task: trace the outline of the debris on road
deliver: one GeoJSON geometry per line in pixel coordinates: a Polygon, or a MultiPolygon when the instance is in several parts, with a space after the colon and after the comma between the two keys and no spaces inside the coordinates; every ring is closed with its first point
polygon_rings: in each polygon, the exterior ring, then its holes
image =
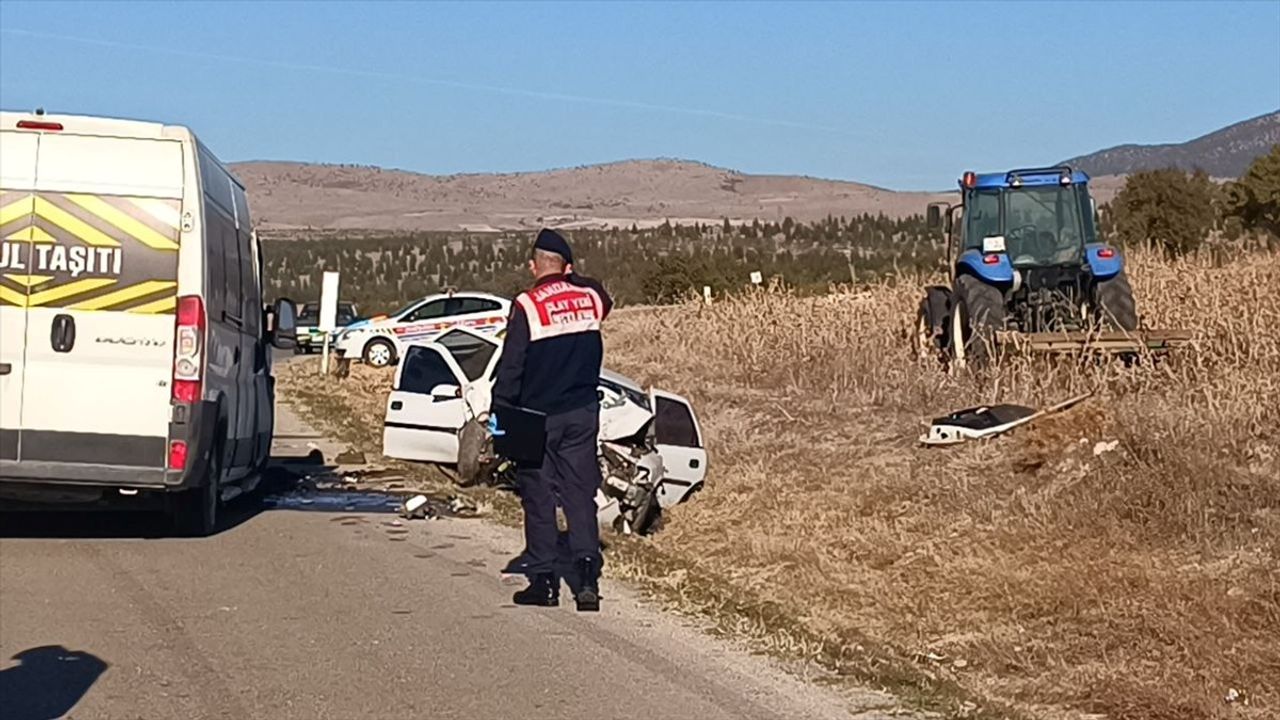
{"type": "Polygon", "coordinates": [[[368,463],[364,453],[353,449],[347,449],[335,457],[335,462],[340,465],[364,465],[368,463]]]}
{"type": "Polygon", "coordinates": [[[429,505],[428,498],[424,495],[419,494],[408,498],[403,502],[400,508],[400,515],[406,519],[429,519],[435,516],[435,513],[429,505]]]}
{"type": "Polygon", "coordinates": [[[997,436],[1019,426],[1025,425],[1041,417],[1066,410],[1091,396],[1091,391],[1039,411],[1027,406],[1007,404],[974,407],[954,412],[946,416],[932,420],[928,431],[918,439],[921,443],[927,445],[950,445],[997,436]]]}
{"type": "Polygon", "coordinates": [[[461,517],[473,517],[478,515],[479,509],[476,503],[469,498],[462,496],[453,496],[449,498],[448,505],[450,512],[461,517]]]}

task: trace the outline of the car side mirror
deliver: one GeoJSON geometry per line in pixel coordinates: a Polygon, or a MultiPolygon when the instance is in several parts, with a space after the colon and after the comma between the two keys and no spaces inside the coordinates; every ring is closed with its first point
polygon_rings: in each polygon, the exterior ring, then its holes
{"type": "Polygon", "coordinates": [[[443,383],[432,388],[431,397],[433,402],[441,402],[461,398],[461,387],[457,385],[443,383]]]}
{"type": "Polygon", "coordinates": [[[272,346],[281,349],[293,349],[296,345],[297,319],[297,309],[292,300],[282,298],[276,300],[271,309],[271,321],[269,325],[268,340],[272,346]]]}

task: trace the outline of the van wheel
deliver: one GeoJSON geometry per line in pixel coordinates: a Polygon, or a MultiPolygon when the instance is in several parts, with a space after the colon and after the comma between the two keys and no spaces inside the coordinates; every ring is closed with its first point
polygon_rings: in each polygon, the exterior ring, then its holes
{"type": "Polygon", "coordinates": [[[198,487],[170,496],[171,504],[169,510],[170,520],[176,534],[188,537],[206,537],[212,535],[217,529],[218,508],[221,498],[221,492],[218,480],[221,476],[222,450],[218,446],[211,455],[208,471],[203,483],[198,487]]]}
{"type": "Polygon", "coordinates": [[[396,353],[394,345],[388,340],[379,338],[369,341],[366,345],[363,352],[363,359],[365,363],[375,367],[385,367],[391,365],[396,360],[396,353]]]}

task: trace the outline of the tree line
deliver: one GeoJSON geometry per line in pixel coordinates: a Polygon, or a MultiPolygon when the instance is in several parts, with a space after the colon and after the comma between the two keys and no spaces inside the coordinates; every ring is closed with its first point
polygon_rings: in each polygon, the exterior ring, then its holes
{"type": "Polygon", "coordinates": [[[1213,181],[1202,171],[1188,173],[1178,169],[1167,169],[1138,172],[1127,177],[1124,187],[1101,213],[1103,234],[1125,245],[1147,245],[1161,249],[1168,256],[1175,257],[1205,249],[1218,253],[1257,249],[1280,250],[1280,147],[1273,145],[1268,154],[1258,157],[1239,179],[1221,184],[1213,181]]]}
{"type": "MultiPolygon", "coordinates": [[[[944,252],[941,238],[930,232],[920,216],[894,220],[882,215],[864,215],[801,223],[786,217],[779,223],[663,225],[647,228],[566,231],[575,255],[575,269],[604,281],[619,305],[670,302],[710,286],[715,294],[749,285],[751,273],[759,272],[764,282],[779,280],[801,291],[821,291],[835,283],[864,282],[894,271],[932,271],[940,268],[944,252]]],[[[452,288],[513,295],[528,285],[527,261],[533,234],[528,232],[492,233],[430,232],[387,234],[374,232],[292,231],[285,233],[263,232],[264,276],[273,294],[310,302],[317,299],[322,271],[340,271],[343,298],[357,303],[364,314],[389,311],[414,298],[452,288]]]]}
{"type": "MultiPolygon", "coordinates": [[[[946,249],[940,234],[929,231],[921,215],[898,219],[868,214],[851,217],[829,217],[812,223],[795,221],[677,225],[567,231],[579,271],[604,280],[619,305],[672,302],[710,287],[714,294],[745,287],[757,271],[765,282],[780,281],[802,292],[822,292],[834,284],[865,282],[891,274],[928,273],[944,269],[946,249]]],[[[318,231],[263,232],[264,276],[272,294],[309,302],[317,299],[322,271],[341,271],[342,298],[356,302],[364,314],[389,311],[412,299],[451,288],[489,291],[511,297],[530,282],[525,268],[532,237],[530,232],[482,233],[442,232],[318,231]]],[[[1202,173],[1172,169],[1132,173],[1119,194],[1099,211],[1103,239],[1128,246],[1151,245],[1173,257],[1206,249],[1216,253],[1235,253],[1255,249],[1280,250],[1280,148],[1279,144],[1257,159],[1241,178],[1221,185],[1202,173]]]]}

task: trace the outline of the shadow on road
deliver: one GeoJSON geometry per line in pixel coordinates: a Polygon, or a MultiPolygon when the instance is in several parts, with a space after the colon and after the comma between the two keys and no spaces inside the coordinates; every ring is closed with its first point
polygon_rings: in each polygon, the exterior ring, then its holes
{"type": "Polygon", "coordinates": [[[90,653],[70,650],[62,646],[43,646],[22,651],[13,657],[19,664],[0,671],[0,707],[5,720],[51,720],[65,716],[84,696],[109,666],[106,662],[90,653]]]}
{"type": "MultiPolygon", "coordinates": [[[[274,459],[258,491],[225,504],[220,509],[217,536],[230,532],[265,512],[286,511],[333,513],[394,513],[398,511],[402,496],[383,492],[341,489],[342,480],[333,476],[334,467],[296,458],[274,459]]],[[[174,537],[166,517],[152,506],[118,503],[112,506],[41,506],[15,512],[0,510],[0,538],[117,539],[158,539],[174,537]]]]}

